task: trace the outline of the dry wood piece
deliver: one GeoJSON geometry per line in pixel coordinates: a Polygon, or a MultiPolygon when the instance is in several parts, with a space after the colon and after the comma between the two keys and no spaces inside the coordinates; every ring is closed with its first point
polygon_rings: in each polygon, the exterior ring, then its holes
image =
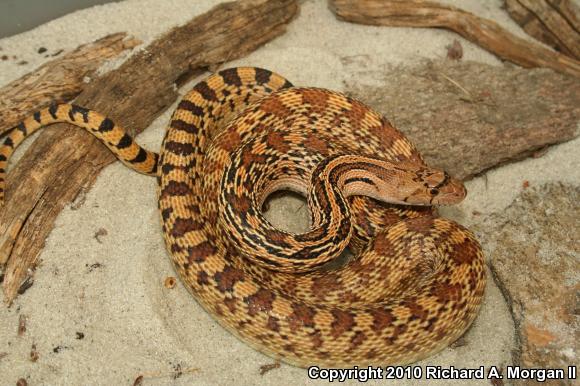
{"type": "Polygon", "coordinates": [[[575,58],[580,60],[580,22],[578,19],[578,10],[572,2],[568,0],[505,0],[507,10],[510,15],[528,34],[549,45],[557,50],[575,58]]]}
{"type": "MultiPolygon", "coordinates": [[[[248,0],[219,5],[182,26],[172,30],[134,55],[118,68],[104,75],[87,86],[75,102],[108,115],[134,135],[148,126],[154,118],[171,105],[178,96],[175,87],[192,75],[201,73],[204,68],[244,56],[285,31],[285,27],[298,11],[296,0],[248,0]]],[[[91,135],[70,125],[60,124],[43,132],[8,176],[7,187],[7,200],[0,218],[0,266],[5,264],[5,277],[2,285],[6,302],[11,303],[28,270],[34,268],[37,255],[43,247],[45,238],[53,227],[54,219],[64,206],[72,201],[82,189],[91,185],[102,168],[115,160],[111,153],[91,135]]]]}
{"type": "Polygon", "coordinates": [[[458,178],[469,178],[497,165],[524,158],[549,145],[566,141],[578,136],[577,123],[580,119],[580,83],[577,79],[545,69],[526,70],[515,66],[500,67],[470,62],[461,63],[440,61],[423,66],[382,70],[381,84],[373,87],[368,85],[347,84],[349,94],[367,103],[382,113],[416,145],[428,164],[445,169],[458,178]]]}
{"type": "Polygon", "coordinates": [[[580,62],[562,54],[553,51],[515,36],[494,22],[476,16],[470,13],[457,8],[423,0],[329,0],[334,12],[340,19],[363,24],[403,27],[433,27],[450,29],[501,58],[525,67],[546,67],[564,73],[580,77],[580,62]]]}
{"type": "Polygon", "coordinates": [[[80,93],[88,84],[83,81],[87,77],[92,77],[96,71],[104,62],[117,56],[121,53],[138,45],[140,41],[130,37],[125,33],[116,33],[105,37],[91,43],[83,45],[71,52],[59,58],[48,62],[23,77],[12,82],[0,89],[0,135],[11,129],[32,111],[37,110],[54,102],[63,102],[70,101],[80,93]]]}

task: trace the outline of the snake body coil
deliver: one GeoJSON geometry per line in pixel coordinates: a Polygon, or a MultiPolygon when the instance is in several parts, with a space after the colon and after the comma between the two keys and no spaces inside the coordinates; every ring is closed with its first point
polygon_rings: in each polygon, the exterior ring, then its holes
{"type": "Polygon", "coordinates": [[[27,136],[42,126],[56,122],[68,122],[84,128],[103,141],[127,166],[146,174],[157,176],[159,183],[159,204],[165,242],[180,278],[199,303],[224,327],[260,351],[295,365],[405,364],[419,360],[443,348],[463,334],[477,314],[486,284],[482,250],[471,232],[452,221],[434,217],[430,205],[458,202],[466,195],[462,185],[445,173],[426,167],[414,146],[383,117],[359,102],[335,92],[311,88],[294,88],[286,79],[261,68],[233,68],[218,73],[197,84],[179,104],[172,117],[159,155],[140,148],[120,127],[98,113],[73,105],[56,105],[36,113],[13,130],[0,149],[0,194],[4,194],[3,175],[11,151],[27,136]],[[293,234],[273,228],[263,217],[259,208],[271,192],[285,188],[307,195],[312,217],[312,230],[302,234],[293,234]],[[337,269],[324,266],[348,245],[357,256],[337,269]]]}

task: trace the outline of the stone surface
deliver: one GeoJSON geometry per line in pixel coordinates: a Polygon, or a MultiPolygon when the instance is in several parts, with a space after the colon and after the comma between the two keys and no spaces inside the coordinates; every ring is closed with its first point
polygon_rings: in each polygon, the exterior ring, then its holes
{"type": "Polygon", "coordinates": [[[521,159],[548,145],[566,141],[578,135],[577,123],[580,118],[580,81],[545,69],[528,70],[511,66],[498,67],[474,62],[456,63],[449,61],[435,61],[411,68],[407,67],[384,68],[380,85],[365,85],[356,80],[346,82],[347,93],[363,101],[383,114],[399,129],[415,143],[428,164],[446,169],[458,178],[468,178],[505,162],[521,159]]]}
{"type": "Polygon", "coordinates": [[[473,228],[480,236],[480,241],[485,247],[491,270],[510,306],[515,325],[518,345],[514,361],[525,367],[546,368],[566,368],[570,365],[578,365],[577,351],[580,336],[578,296],[580,289],[580,229],[579,225],[580,213],[580,187],[562,184],[547,184],[542,186],[526,188],[505,211],[489,216],[473,228]]]}

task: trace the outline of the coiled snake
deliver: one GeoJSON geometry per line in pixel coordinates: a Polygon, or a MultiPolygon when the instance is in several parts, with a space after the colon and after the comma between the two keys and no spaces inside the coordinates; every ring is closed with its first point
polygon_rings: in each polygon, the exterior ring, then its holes
{"type": "Polygon", "coordinates": [[[486,283],[482,250],[471,232],[454,222],[434,216],[431,205],[456,203],[466,195],[462,184],[443,172],[426,167],[414,146],[384,118],[361,103],[338,93],[316,88],[296,88],[280,76],[259,68],[235,68],[219,72],[199,83],[182,99],[173,115],[159,154],[143,150],[114,122],[93,111],[69,104],[55,105],[35,113],[11,131],[0,150],[0,195],[4,193],[4,172],[10,154],[23,139],[42,126],[57,122],[68,122],[84,128],[100,139],[121,161],[134,170],[158,177],[158,194],[164,239],[177,272],[194,297],[221,325],[258,350],[296,366],[411,363],[442,349],[462,335],[477,315],[486,283]],[[276,229],[263,217],[260,207],[269,194],[280,189],[293,190],[307,196],[313,225],[307,233],[293,234],[276,229]],[[324,266],[348,246],[357,256],[339,267],[324,266]]]}

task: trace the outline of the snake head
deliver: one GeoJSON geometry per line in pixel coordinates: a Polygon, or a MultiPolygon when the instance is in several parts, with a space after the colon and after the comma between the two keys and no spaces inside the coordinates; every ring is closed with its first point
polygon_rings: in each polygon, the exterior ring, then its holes
{"type": "MultiPolygon", "coordinates": [[[[415,162],[405,161],[395,163],[375,158],[350,155],[334,156],[334,160],[321,163],[322,167],[332,166],[340,176],[335,178],[342,187],[343,192],[347,195],[364,195],[388,203],[395,204],[425,206],[436,205],[449,205],[458,203],[463,200],[466,195],[466,190],[461,181],[450,176],[447,172],[429,167],[415,162]]],[[[315,172],[314,175],[321,174],[315,172]]]]}
{"type": "Polygon", "coordinates": [[[383,201],[398,204],[423,206],[442,205],[452,205],[461,202],[465,197],[467,192],[462,182],[450,176],[447,172],[424,165],[408,161],[399,162],[395,164],[383,161],[377,161],[377,165],[383,167],[375,169],[374,180],[378,193],[375,197],[383,201]]]}
{"type": "Polygon", "coordinates": [[[423,205],[450,205],[459,203],[464,199],[467,193],[466,189],[461,181],[452,177],[445,171],[424,168],[420,168],[416,173],[415,181],[423,185],[405,200],[408,204],[423,205]]]}

